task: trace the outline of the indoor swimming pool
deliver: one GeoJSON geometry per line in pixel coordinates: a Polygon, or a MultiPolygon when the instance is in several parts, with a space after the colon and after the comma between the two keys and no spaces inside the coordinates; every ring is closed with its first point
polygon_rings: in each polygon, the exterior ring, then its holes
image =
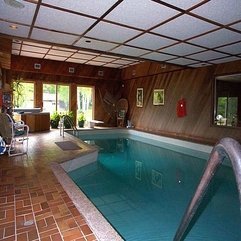
{"type": "MultiPolygon", "coordinates": [[[[99,150],[97,161],[92,161],[81,167],[67,173],[75,183],[108,221],[124,240],[131,241],[168,241],[172,240],[187,206],[197,186],[208,158],[211,147],[184,142],[172,139],[168,142],[160,141],[156,137],[151,139],[138,135],[127,133],[92,134],[82,132],[79,137],[87,143],[95,147],[99,150]]],[[[189,231],[185,237],[186,241],[220,241],[224,240],[235,241],[241,240],[241,220],[238,193],[232,169],[226,160],[227,165],[222,165],[218,171],[207,192],[189,231]]]]}

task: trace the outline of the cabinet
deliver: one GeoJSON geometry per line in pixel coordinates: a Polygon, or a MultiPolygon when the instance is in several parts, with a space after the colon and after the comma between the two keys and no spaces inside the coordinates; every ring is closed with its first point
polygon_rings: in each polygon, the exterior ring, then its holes
{"type": "Polygon", "coordinates": [[[50,130],[50,113],[46,112],[43,112],[39,113],[27,113],[21,114],[21,120],[25,122],[29,127],[29,132],[35,132],[46,131],[50,130]]]}

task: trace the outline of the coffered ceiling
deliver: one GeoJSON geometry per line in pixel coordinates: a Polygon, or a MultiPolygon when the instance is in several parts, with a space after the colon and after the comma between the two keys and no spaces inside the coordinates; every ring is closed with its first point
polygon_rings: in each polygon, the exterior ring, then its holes
{"type": "Polygon", "coordinates": [[[13,38],[12,54],[48,59],[118,68],[122,68],[146,60],[151,60],[193,67],[197,67],[233,61],[241,59],[241,0],[167,0],[163,1],[155,0],[29,0],[0,0],[0,36],[13,38]]]}

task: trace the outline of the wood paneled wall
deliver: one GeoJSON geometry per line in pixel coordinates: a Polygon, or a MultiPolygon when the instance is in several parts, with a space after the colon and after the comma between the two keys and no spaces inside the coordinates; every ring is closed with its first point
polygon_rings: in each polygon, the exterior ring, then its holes
{"type": "Polygon", "coordinates": [[[241,61],[232,63],[193,69],[194,68],[183,68],[176,66],[165,65],[154,63],[142,63],[137,66],[132,66],[123,70],[122,75],[125,87],[124,90],[124,96],[128,99],[129,105],[128,117],[133,123],[135,128],[150,132],[201,142],[214,144],[220,138],[229,136],[241,141],[241,129],[235,128],[228,128],[212,126],[213,110],[213,87],[214,75],[218,75],[239,72],[241,72],[241,61]],[[165,104],[162,106],[153,106],[153,89],[165,89],[165,104]],[[187,116],[181,118],[176,115],[177,101],[182,98],[186,98],[187,116]],[[144,88],[144,102],[143,107],[136,107],[136,88],[144,88]]]}
{"type": "Polygon", "coordinates": [[[77,87],[78,85],[94,87],[95,91],[95,108],[94,112],[95,114],[94,119],[100,120],[104,121],[106,125],[113,125],[113,118],[110,118],[108,114],[102,104],[102,98],[107,91],[114,96],[118,93],[121,85],[121,70],[110,68],[63,62],[48,60],[44,60],[33,58],[17,56],[12,56],[11,68],[12,72],[12,79],[21,79],[29,81],[34,81],[36,89],[35,100],[35,107],[42,107],[42,83],[68,83],[70,86],[70,110],[76,113],[77,104],[76,95],[77,87]],[[41,64],[41,69],[36,71],[34,68],[35,62],[41,64]],[[71,74],[69,72],[69,67],[75,67],[75,73],[71,74]],[[98,73],[99,70],[103,71],[103,76],[99,76],[98,73]]]}
{"type": "Polygon", "coordinates": [[[11,55],[12,45],[12,41],[11,39],[1,38],[0,39],[0,67],[2,67],[4,69],[10,69],[11,61],[11,55]]]}

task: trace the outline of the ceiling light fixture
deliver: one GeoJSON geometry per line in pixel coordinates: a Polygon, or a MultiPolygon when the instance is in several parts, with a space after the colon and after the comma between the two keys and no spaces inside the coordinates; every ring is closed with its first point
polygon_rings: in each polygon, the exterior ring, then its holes
{"type": "Polygon", "coordinates": [[[25,5],[24,5],[22,0],[4,0],[4,1],[8,6],[21,9],[25,7],[25,5]]]}
{"type": "Polygon", "coordinates": [[[9,29],[10,28],[14,30],[17,30],[19,28],[15,25],[9,25],[9,29]]]}

